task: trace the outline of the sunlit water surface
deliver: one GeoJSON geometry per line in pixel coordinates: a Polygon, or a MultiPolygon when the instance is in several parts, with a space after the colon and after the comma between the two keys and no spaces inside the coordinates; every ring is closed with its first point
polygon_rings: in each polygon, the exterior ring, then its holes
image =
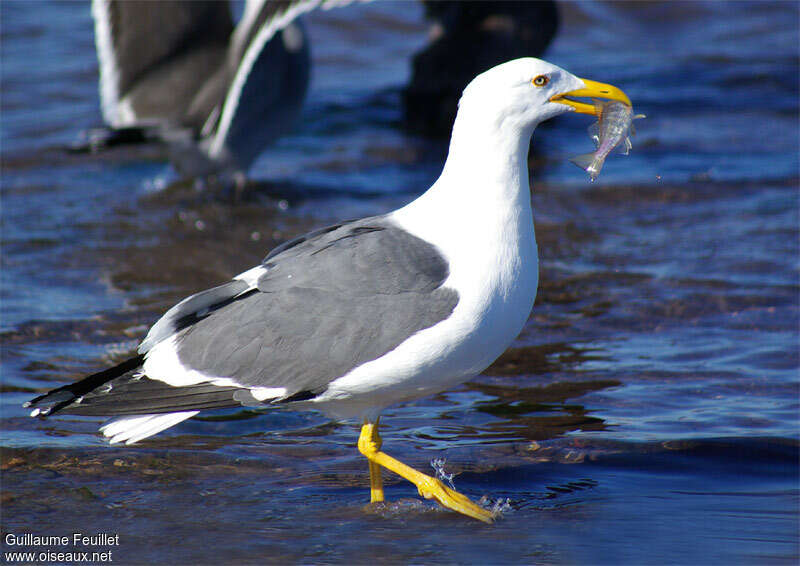
{"type": "Polygon", "coordinates": [[[175,183],[157,148],[117,151],[98,156],[66,152],[83,129],[100,123],[92,23],[87,3],[0,3],[2,191],[2,532],[48,535],[107,532],[120,534],[113,562],[122,563],[797,563],[798,552],[798,11],[795,3],[562,4],[562,30],[546,57],[576,74],[620,85],[644,114],[630,157],[611,157],[594,185],[567,158],[591,150],[587,118],[570,114],[538,130],[533,140],[534,204],[542,279],[534,313],[521,336],[496,364],[458,389],[384,412],[385,450],[422,469],[443,456],[459,490],[490,502],[508,499],[510,508],[494,527],[478,524],[419,500],[412,485],[387,476],[388,506],[367,508],[367,466],[355,449],[357,422],[332,423],[319,414],[282,411],[212,413],[184,423],[133,448],[107,447],[97,433],[98,419],[71,417],[31,420],[20,405],[36,393],[70,381],[130,354],[150,324],[175,301],[254,265],[268,249],[294,235],[336,220],[387,211],[411,200],[437,178],[445,148],[401,132],[399,90],[409,75],[409,56],[426,42],[427,30],[417,3],[379,3],[317,13],[307,19],[315,62],[312,88],[300,127],[259,159],[242,202],[175,183]]]}

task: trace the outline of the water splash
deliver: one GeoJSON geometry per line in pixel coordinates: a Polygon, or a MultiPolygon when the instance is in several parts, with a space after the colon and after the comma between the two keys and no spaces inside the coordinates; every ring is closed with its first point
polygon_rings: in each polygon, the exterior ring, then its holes
{"type": "Polygon", "coordinates": [[[430,463],[435,472],[435,477],[441,481],[448,483],[451,489],[456,490],[453,481],[455,473],[447,474],[444,468],[446,462],[446,458],[434,458],[430,463]]]}
{"type": "MultiPolygon", "coordinates": [[[[479,505],[488,510],[497,518],[508,512],[513,510],[510,499],[508,498],[501,498],[494,500],[485,494],[478,502],[479,505]]],[[[453,480],[456,473],[447,473],[445,470],[446,458],[435,458],[429,463],[435,472],[435,476],[438,480],[448,483],[451,489],[456,490],[453,480]]]]}
{"type": "Polygon", "coordinates": [[[478,505],[488,510],[497,518],[506,513],[513,511],[510,498],[500,498],[493,501],[489,496],[485,495],[478,501],[478,505]]]}

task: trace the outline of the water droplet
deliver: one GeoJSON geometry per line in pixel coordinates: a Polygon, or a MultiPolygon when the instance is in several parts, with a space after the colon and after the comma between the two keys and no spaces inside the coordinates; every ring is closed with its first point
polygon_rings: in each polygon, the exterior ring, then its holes
{"type": "Polygon", "coordinates": [[[456,474],[449,474],[445,472],[444,467],[446,460],[445,458],[435,458],[430,463],[434,470],[437,478],[441,481],[447,482],[451,488],[451,489],[455,490],[456,489],[453,482],[454,476],[456,474]]]}

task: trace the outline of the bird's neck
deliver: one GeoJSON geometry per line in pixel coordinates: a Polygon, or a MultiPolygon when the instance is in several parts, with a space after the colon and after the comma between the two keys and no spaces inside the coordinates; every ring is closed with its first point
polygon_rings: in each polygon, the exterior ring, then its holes
{"type": "Polygon", "coordinates": [[[522,127],[514,123],[484,116],[474,108],[464,108],[463,103],[454,125],[447,159],[439,179],[428,191],[405,208],[416,214],[426,208],[436,215],[448,217],[447,222],[455,222],[458,217],[466,223],[508,222],[513,216],[524,223],[531,222],[530,192],[527,157],[534,126],[522,127]]]}
{"type": "MultiPolygon", "coordinates": [[[[521,190],[527,195],[529,191],[527,157],[534,126],[522,127],[513,121],[486,117],[477,112],[462,112],[458,115],[454,125],[447,159],[439,182],[465,177],[472,180],[471,186],[478,194],[468,196],[480,199],[488,197],[516,200],[521,190]],[[487,189],[494,194],[487,195],[487,189]]],[[[460,190],[462,198],[468,197],[460,190]]]]}
{"type": "MultiPolygon", "coordinates": [[[[522,318],[517,322],[521,328],[530,310],[537,287],[537,257],[527,162],[528,151],[533,127],[526,131],[514,130],[510,124],[503,128],[487,122],[463,117],[463,106],[454,126],[448,158],[440,178],[427,192],[405,207],[393,213],[392,218],[408,231],[436,246],[446,259],[450,272],[447,284],[458,290],[461,304],[477,320],[506,320],[506,316],[522,318]]],[[[514,324],[513,336],[520,330],[514,324]]],[[[514,337],[502,335],[509,340],[514,337]]]]}

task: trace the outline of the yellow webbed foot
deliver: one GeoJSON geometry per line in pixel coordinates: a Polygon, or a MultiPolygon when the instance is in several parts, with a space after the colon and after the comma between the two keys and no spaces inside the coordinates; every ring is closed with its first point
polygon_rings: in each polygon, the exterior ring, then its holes
{"type": "Polygon", "coordinates": [[[383,501],[383,492],[380,474],[380,467],[384,467],[397,474],[416,485],[421,496],[427,499],[434,499],[444,507],[487,523],[493,522],[496,514],[473,503],[469,498],[446,486],[438,479],[424,474],[389,456],[380,450],[382,442],[378,433],[378,423],[365,423],[362,428],[358,443],[359,451],[370,461],[371,491],[371,501],[376,502],[383,501]]]}
{"type": "Polygon", "coordinates": [[[447,508],[487,523],[492,523],[495,517],[492,512],[474,503],[466,496],[448,487],[438,479],[420,474],[422,477],[416,485],[421,496],[427,499],[434,499],[447,508]]]}

